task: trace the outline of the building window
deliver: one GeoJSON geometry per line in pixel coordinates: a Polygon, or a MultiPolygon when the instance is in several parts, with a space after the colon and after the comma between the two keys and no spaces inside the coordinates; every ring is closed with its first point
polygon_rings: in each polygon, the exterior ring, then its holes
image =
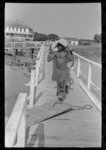
{"type": "Polygon", "coordinates": [[[27,32],[30,30],[26,29],[26,33],[27,32]]]}
{"type": "Polygon", "coordinates": [[[18,28],[19,33],[20,32],[20,28],[18,28]]]}
{"type": "Polygon", "coordinates": [[[13,29],[14,28],[10,27],[10,31],[13,31],[13,29]]]}
{"type": "Polygon", "coordinates": [[[10,37],[14,37],[14,34],[12,33],[11,32],[10,37]]]}
{"type": "Polygon", "coordinates": [[[22,28],[22,32],[24,32],[24,28],[22,28]]]}
{"type": "Polygon", "coordinates": [[[14,28],[14,31],[16,31],[16,28],[14,28]]]}
{"type": "Polygon", "coordinates": [[[9,27],[6,27],[6,31],[9,31],[9,27]]]}
{"type": "Polygon", "coordinates": [[[9,33],[6,33],[6,36],[9,36],[9,33]]]}

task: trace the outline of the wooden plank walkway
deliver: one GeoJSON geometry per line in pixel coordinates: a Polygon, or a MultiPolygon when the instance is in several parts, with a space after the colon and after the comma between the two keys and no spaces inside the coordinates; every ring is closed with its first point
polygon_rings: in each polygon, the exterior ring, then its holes
{"type": "MultiPolygon", "coordinates": [[[[74,110],[52,118],[35,125],[34,125],[29,128],[27,128],[26,137],[27,142],[26,143],[26,147],[101,147],[101,115],[100,113],[93,104],[88,97],[84,92],[78,83],[79,81],[78,79],[72,71],[72,78],[74,79],[74,83],[72,86],[73,90],[72,88],[67,96],[67,97],[64,102],[68,104],[77,105],[84,106],[82,105],[88,104],[93,106],[93,108],[92,109],[74,110]]],[[[45,54],[44,78],[37,87],[36,100],[35,106],[39,105],[43,105],[46,102],[54,101],[57,99],[56,94],[56,83],[51,80],[52,71],[53,67],[52,66],[52,62],[47,63],[48,48],[46,45],[45,54]]]]}

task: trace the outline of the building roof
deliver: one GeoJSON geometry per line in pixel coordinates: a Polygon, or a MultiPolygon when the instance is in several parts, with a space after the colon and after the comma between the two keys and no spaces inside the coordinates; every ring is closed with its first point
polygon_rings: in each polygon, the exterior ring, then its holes
{"type": "Polygon", "coordinates": [[[31,29],[29,26],[24,23],[22,23],[22,22],[18,20],[14,21],[13,20],[9,20],[5,22],[5,27],[13,27],[18,28],[31,29]]]}

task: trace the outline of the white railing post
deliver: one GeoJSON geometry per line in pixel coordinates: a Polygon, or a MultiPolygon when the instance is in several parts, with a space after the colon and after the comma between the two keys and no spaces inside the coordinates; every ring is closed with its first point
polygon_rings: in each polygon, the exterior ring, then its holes
{"type": "Polygon", "coordinates": [[[78,64],[77,73],[78,78],[80,74],[80,58],[78,56],[78,64]]]}
{"type": "Polygon", "coordinates": [[[39,70],[39,68],[40,60],[38,59],[37,58],[36,65],[35,78],[35,87],[37,87],[38,83],[39,70]]]}
{"type": "Polygon", "coordinates": [[[35,86],[36,88],[38,84],[39,74],[41,61],[41,57],[44,49],[44,43],[43,43],[39,52],[37,56],[36,64],[35,77],[35,86]]]}
{"type": "Polygon", "coordinates": [[[30,88],[30,94],[29,107],[32,108],[33,107],[34,97],[34,78],[35,70],[31,70],[31,75],[30,88]]]}
{"type": "Polygon", "coordinates": [[[25,108],[22,115],[20,122],[19,128],[18,129],[17,138],[17,142],[16,147],[25,147],[25,143],[26,129],[26,110],[25,109],[27,108],[25,108]]]}
{"type": "Polygon", "coordinates": [[[89,90],[91,86],[91,82],[92,72],[92,65],[89,61],[89,68],[88,73],[88,77],[87,86],[89,90]]]}

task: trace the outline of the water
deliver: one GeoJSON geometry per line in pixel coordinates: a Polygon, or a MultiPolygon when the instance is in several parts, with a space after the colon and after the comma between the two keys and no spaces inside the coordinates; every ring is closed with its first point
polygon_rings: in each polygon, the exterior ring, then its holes
{"type": "Polygon", "coordinates": [[[29,87],[25,87],[25,85],[24,87],[25,83],[28,83],[30,79],[27,75],[27,77],[24,76],[25,72],[26,71],[22,69],[24,68],[18,67],[16,67],[13,69],[11,66],[5,65],[5,115],[6,123],[11,114],[13,108],[16,102],[17,98],[20,92],[21,93],[27,93],[29,96],[29,87]],[[14,70],[15,68],[17,70],[14,70]]]}
{"type": "Polygon", "coordinates": [[[19,56],[19,55],[15,57],[7,55],[5,55],[5,123],[7,123],[8,119],[9,118],[11,114],[18,97],[19,93],[27,93],[27,96],[29,96],[30,87],[28,86],[26,86],[24,85],[30,81],[30,74],[31,70],[36,63],[36,57],[39,51],[39,48],[37,48],[35,52],[34,50],[33,60],[31,56],[30,57],[30,52],[26,52],[23,56],[19,56]]]}

